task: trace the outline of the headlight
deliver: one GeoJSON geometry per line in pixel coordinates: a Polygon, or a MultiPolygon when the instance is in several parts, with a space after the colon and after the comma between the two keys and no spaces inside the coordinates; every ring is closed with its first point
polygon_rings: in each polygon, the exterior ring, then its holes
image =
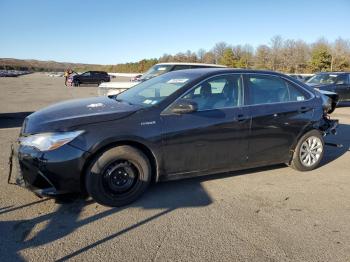
{"type": "Polygon", "coordinates": [[[66,132],[48,133],[44,133],[32,135],[27,137],[23,137],[19,140],[21,145],[34,147],[41,151],[48,151],[56,149],[68,143],[74,139],[82,133],[84,132],[82,131],[75,131],[71,132],[66,132]]]}

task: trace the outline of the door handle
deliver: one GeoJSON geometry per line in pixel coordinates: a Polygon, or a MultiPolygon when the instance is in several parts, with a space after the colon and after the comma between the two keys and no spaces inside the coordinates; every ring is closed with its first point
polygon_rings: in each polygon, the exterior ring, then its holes
{"type": "Polygon", "coordinates": [[[301,107],[299,110],[300,113],[305,113],[311,110],[311,108],[305,107],[301,107]]]}
{"type": "Polygon", "coordinates": [[[249,119],[249,117],[242,114],[239,114],[237,117],[237,121],[239,122],[243,122],[249,119]]]}

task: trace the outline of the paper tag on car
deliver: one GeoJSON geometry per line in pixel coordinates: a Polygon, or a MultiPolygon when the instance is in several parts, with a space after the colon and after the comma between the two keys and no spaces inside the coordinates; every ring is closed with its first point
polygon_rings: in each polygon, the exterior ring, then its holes
{"type": "Polygon", "coordinates": [[[184,83],[188,81],[188,79],[172,79],[168,81],[167,82],[167,83],[172,84],[184,83]]]}
{"type": "Polygon", "coordinates": [[[304,96],[297,96],[297,101],[304,101],[304,96]]]}
{"type": "Polygon", "coordinates": [[[151,104],[152,102],[152,100],[148,99],[147,99],[142,102],[145,104],[151,104]]]}

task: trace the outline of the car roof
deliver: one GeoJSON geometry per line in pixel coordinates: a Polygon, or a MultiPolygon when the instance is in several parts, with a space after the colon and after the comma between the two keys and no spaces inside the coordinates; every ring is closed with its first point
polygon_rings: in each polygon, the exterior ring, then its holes
{"type": "Polygon", "coordinates": [[[315,74],[334,74],[338,75],[343,74],[349,74],[349,72],[320,72],[315,74]]]}
{"type": "Polygon", "coordinates": [[[157,65],[186,65],[203,66],[209,66],[221,68],[227,68],[227,66],[215,64],[196,63],[180,62],[166,62],[162,63],[155,64],[157,65]]]}
{"type": "MultiPolygon", "coordinates": [[[[199,76],[202,75],[214,75],[218,74],[237,73],[252,73],[252,74],[256,73],[263,74],[267,74],[279,76],[285,76],[284,74],[272,71],[266,70],[257,70],[249,69],[229,68],[199,68],[197,69],[187,69],[176,71],[172,71],[174,72],[178,72],[196,74],[199,76]]],[[[168,74],[172,73],[173,72],[169,72],[168,74]]]]}

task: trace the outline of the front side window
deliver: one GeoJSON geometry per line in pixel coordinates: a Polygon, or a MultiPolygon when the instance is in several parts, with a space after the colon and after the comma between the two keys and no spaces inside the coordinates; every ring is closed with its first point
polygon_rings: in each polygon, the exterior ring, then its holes
{"type": "Polygon", "coordinates": [[[242,103],[242,86],[241,75],[237,74],[229,75],[215,77],[210,79],[203,82],[193,89],[188,93],[183,96],[183,99],[187,99],[196,102],[198,106],[198,111],[217,109],[223,108],[240,106],[242,103]]]}
{"type": "Polygon", "coordinates": [[[337,74],[321,73],[322,74],[317,74],[310,78],[307,82],[308,84],[312,84],[316,85],[321,84],[334,84],[337,80],[338,76],[337,74]]]}
{"type": "Polygon", "coordinates": [[[248,76],[247,83],[250,96],[249,103],[250,105],[259,104],[265,104],[286,102],[301,101],[306,100],[306,95],[301,91],[294,85],[284,80],[279,77],[262,75],[252,75],[248,76]]]}

